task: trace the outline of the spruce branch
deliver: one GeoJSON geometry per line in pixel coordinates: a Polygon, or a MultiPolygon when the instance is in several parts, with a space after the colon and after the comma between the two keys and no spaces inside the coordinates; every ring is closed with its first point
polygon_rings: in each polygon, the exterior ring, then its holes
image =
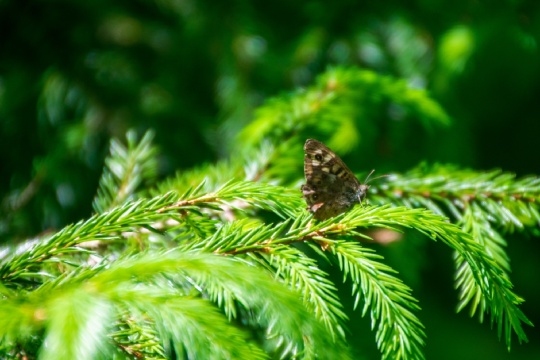
{"type": "Polygon", "coordinates": [[[379,187],[381,196],[375,197],[376,202],[384,202],[389,200],[395,203],[406,203],[414,207],[427,207],[442,215],[451,215],[460,220],[465,208],[471,204],[476,204],[476,211],[482,211],[489,221],[508,232],[529,227],[537,227],[539,223],[540,183],[540,178],[531,176],[516,179],[514,174],[506,173],[499,170],[484,172],[462,169],[447,165],[439,165],[429,166],[423,163],[419,166],[403,175],[392,175],[391,180],[379,187]]]}
{"type": "Polygon", "coordinates": [[[166,344],[170,341],[173,346],[175,354],[187,354],[187,358],[230,359],[238,358],[247,359],[268,359],[264,351],[249,341],[246,333],[237,327],[230,324],[226,318],[209,301],[195,297],[181,296],[169,291],[160,291],[153,288],[146,289],[142,288],[122,293],[127,299],[118,299],[139,311],[147,313],[154,321],[155,326],[160,337],[166,344]],[[137,297],[141,297],[136,301],[130,300],[137,297]]]}
{"type": "MultiPolygon", "coordinates": [[[[335,286],[326,278],[327,274],[318,268],[315,261],[300,251],[289,246],[272,244],[272,240],[291,243],[302,240],[290,238],[284,241],[280,237],[287,232],[290,221],[277,224],[262,226],[256,226],[246,221],[235,221],[225,225],[217,230],[211,237],[197,241],[183,242],[178,247],[183,251],[205,251],[228,255],[237,255],[245,254],[252,260],[257,262],[274,274],[292,289],[300,291],[305,306],[313,311],[317,318],[326,325],[328,331],[332,333],[334,340],[337,340],[337,334],[344,340],[345,336],[341,322],[347,318],[342,309],[335,286]]],[[[233,293],[224,293],[216,300],[230,318],[235,318],[237,310],[233,300],[233,293]]]]}
{"type": "Polygon", "coordinates": [[[371,71],[354,68],[337,67],[328,70],[318,78],[315,85],[291,95],[281,96],[270,100],[257,110],[255,119],[241,132],[240,139],[243,145],[252,146],[259,143],[264,139],[271,139],[273,143],[278,143],[291,137],[307,127],[313,127],[326,133],[331,128],[333,136],[328,143],[334,149],[353,146],[358,141],[359,135],[355,122],[360,118],[365,117],[366,108],[374,108],[386,102],[391,102],[403,107],[427,126],[434,124],[449,124],[449,117],[436,102],[429,98],[426,91],[409,87],[405,81],[377,74],[371,71]]]}
{"type": "MultiPolygon", "coordinates": [[[[384,358],[421,358],[425,336],[422,325],[414,314],[418,307],[410,289],[400,281],[378,255],[349,239],[363,235],[357,229],[379,227],[398,230],[403,227],[413,228],[435,240],[441,240],[457,252],[460,266],[457,278],[460,295],[460,309],[468,303],[472,303],[472,312],[489,313],[509,346],[513,331],[521,342],[526,339],[521,323],[531,324],[517,306],[523,301],[512,292],[510,282],[496,259],[504,259],[498,239],[491,238],[467,219],[477,220],[474,212],[463,212],[461,225],[486,241],[482,245],[443,217],[427,210],[385,206],[356,207],[347,213],[326,221],[313,223],[310,214],[298,211],[303,205],[297,193],[277,186],[246,181],[231,181],[210,192],[204,192],[202,183],[179,196],[173,193],[126,203],[82,222],[69,226],[28,250],[5,257],[0,265],[0,276],[8,299],[0,306],[7,311],[13,310],[13,289],[22,288],[26,279],[39,279],[36,291],[31,286],[26,308],[30,311],[17,313],[17,324],[3,323],[8,330],[3,336],[7,339],[27,338],[44,326],[29,314],[41,313],[36,299],[49,298],[52,305],[65,294],[69,310],[96,297],[97,310],[101,306],[121,324],[127,311],[143,321],[139,327],[141,336],[150,332],[141,330],[150,326],[163,344],[169,340],[176,351],[186,352],[185,334],[168,332],[171,317],[182,316],[191,325],[195,315],[205,313],[205,307],[217,306],[223,314],[215,312],[223,328],[233,327],[240,339],[246,339],[245,334],[229,322],[238,319],[250,326],[256,324],[266,329],[262,346],[272,353],[283,352],[284,356],[315,356],[319,349],[333,348],[338,353],[343,350],[343,322],[346,318],[339,303],[335,287],[314,261],[292,245],[304,242],[324,257],[337,262],[346,279],[350,279],[356,303],[361,304],[363,316],[369,312],[379,348],[384,358]],[[89,269],[83,261],[73,261],[73,255],[93,254],[80,245],[91,240],[123,241],[130,236],[142,233],[147,237],[177,238],[176,249],[165,254],[146,245],[150,253],[101,260],[100,264],[89,269]],[[210,218],[210,214],[221,215],[229,207],[248,213],[250,209],[259,208],[273,212],[286,219],[280,223],[262,225],[247,218],[227,222],[210,218]],[[181,297],[183,301],[209,299],[208,303],[195,305],[191,314],[178,314],[185,304],[167,300],[172,297],[181,297]],[[297,293],[296,295],[275,294],[275,278],[297,293]],[[163,309],[151,314],[150,325],[146,324],[142,314],[164,302],[163,309]],[[241,271],[219,261],[229,258],[248,266],[241,271]],[[83,284],[87,285],[81,293],[90,292],[86,300],[70,294],[83,284]],[[50,272],[43,264],[66,264],[63,269],[50,272]],[[260,279],[260,266],[272,273],[260,279]],[[302,327],[311,312],[316,316],[302,327]],[[190,236],[194,227],[200,229],[198,235],[190,236]],[[135,302],[149,293],[147,302],[135,302]],[[268,297],[275,297],[276,304],[268,304],[268,297]],[[247,269],[256,269],[253,279],[247,269]],[[312,331],[308,341],[302,336],[312,331]],[[290,312],[296,312],[298,317],[291,317],[290,312]],[[213,256],[201,260],[198,256],[213,256]],[[250,311],[259,315],[253,318],[250,311]]],[[[110,337],[96,336],[92,343],[97,352],[106,352],[115,346],[127,354],[138,353],[135,347],[113,335],[117,330],[98,322],[96,328],[102,328],[110,337]]],[[[242,351],[260,353],[260,348],[247,340],[242,340],[242,351]]],[[[76,329],[87,329],[91,320],[82,318],[76,329]]],[[[207,331],[203,327],[190,330],[190,336],[207,331]]],[[[470,204],[466,211],[485,211],[470,204]]],[[[49,339],[61,339],[61,332],[54,332],[49,339]]],[[[171,350],[157,346],[155,354],[171,350]]],[[[190,350],[199,353],[203,345],[199,344],[190,350]]],[[[211,356],[234,350],[227,348],[211,356]]],[[[151,351],[151,342],[143,351],[151,351]]],[[[381,199],[384,192],[376,194],[381,199]]]]}
{"type": "Polygon", "coordinates": [[[204,295],[214,302],[224,292],[233,293],[239,305],[257,314],[254,320],[267,329],[265,344],[273,352],[278,351],[303,358],[311,358],[316,355],[330,359],[347,355],[343,346],[330,340],[331,336],[322,324],[311,317],[296,296],[269,276],[244,261],[206,253],[170,251],[157,253],[142,254],[117,260],[109,265],[83,269],[63,276],[19,298],[3,299],[0,303],[0,338],[17,337],[24,333],[30,334],[45,327],[46,336],[53,346],[44,350],[45,358],[54,353],[73,358],[93,358],[98,350],[105,353],[110,352],[110,342],[106,342],[103,330],[109,327],[111,313],[124,314],[126,309],[134,314],[149,314],[162,341],[171,340],[177,354],[186,353],[193,358],[235,358],[256,359],[268,357],[261,349],[249,340],[244,331],[234,326],[207,300],[202,299],[197,294],[204,295]],[[59,348],[61,336],[69,336],[72,342],[64,348],[59,348]],[[15,305],[19,309],[12,317],[7,314],[15,305]],[[86,347],[82,342],[89,335],[94,336],[86,347]],[[165,274],[170,281],[159,281],[165,274]],[[93,311],[87,311],[88,307],[95,309],[99,316],[93,311]],[[172,289],[170,279],[175,285],[172,289]]]}
{"type": "Polygon", "coordinates": [[[0,280],[6,285],[10,284],[15,285],[18,281],[53,276],[53,274],[41,271],[43,264],[63,262],[62,256],[71,253],[91,253],[91,251],[80,246],[83,243],[96,240],[103,241],[121,241],[127,232],[140,231],[141,228],[153,230],[153,226],[163,220],[164,216],[157,211],[174,202],[179,198],[174,194],[170,193],[152,199],[130,202],[104,213],[95,215],[89,219],[68,226],[41,242],[34,245],[27,251],[5,258],[0,265],[0,280]]]}
{"type": "MultiPolygon", "coordinates": [[[[493,224],[489,222],[489,218],[486,213],[482,209],[479,204],[475,202],[471,202],[464,210],[460,222],[458,223],[465,232],[471,234],[473,239],[481,245],[490,257],[506,272],[510,272],[510,262],[507,254],[504,248],[507,244],[506,241],[497,230],[493,228],[493,224]]],[[[461,268],[459,263],[457,268],[461,268]]]]}
{"type": "Polygon", "coordinates": [[[328,247],[337,259],[340,268],[344,273],[345,278],[350,278],[353,283],[352,291],[355,296],[355,307],[361,302],[363,303],[362,316],[370,312],[372,323],[372,330],[376,330],[376,341],[384,359],[424,359],[422,349],[425,343],[425,334],[423,330],[423,326],[413,312],[419,310],[416,299],[411,296],[412,290],[396,277],[392,275],[395,271],[380,261],[383,257],[374,254],[373,250],[363,248],[357,243],[342,241],[335,241],[328,247]]]}
{"type": "Polygon", "coordinates": [[[523,300],[510,291],[511,287],[508,277],[510,266],[508,256],[505,250],[506,242],[500,231],[508,232],[528,228],[535,228],[539,225],[540,179],[532,176],[516,179],[515,175],[496,170],[488,172],[481,172],[440,165],[429,167],[424,164],[402,176],[393,175],[391,181],[380,187],[380,196],[375,197],[375,202],[386,202],[401,203],[411,207],[426,207],[440,214],[447,214],[453,216],[464,231],[472,235],[472,239],[479,244],[485,255],[495,263],[498,267],[476,267],[461,253],[456,253],[455,258],[457,267],[456,286],[460,290],[458,311],[469,305],[471,316],[478,312],[481,322],[485,312],[490,312],[492,323],[497,322],[498,336],[504,336],[506,344],[510,349],[512,329],[517,335],[519,342],[528,340],[520,323],[532,324],[517,307],[523,300]],[[487,270],[496,281],[492,282],[492,287],[488,292],[479,284],[478,277],[484,276],[487,270]]]}
{"type": "MultiPolygon", "coordinates": [[[[148,358],[163,360],[167,359],[164,348],[156,329],[152,325],[154,324],[143,316],[136,317],[125,309],[113,329],[108,335],[114,346],[124,353],[133,358],[139,359],[148,358]]],[[[118,308],[123,308],[119,304],[118,308]]]]}
{"type": "Polygon", "coordinates": [[[270,183],[278,185],[284,182],[284,178],[297,176],[293,169],[297,168],[298,163],[291,164],[293,157],[287,156],[295,145],[288,141],[274,144],[269,141],[263,140],[257,148],[243,149],[229,159],[218,161],[212,164],[205,164],[194,169],[178,172],[174,177],[168,178],[157,184],[156,188],[149,191],[150,195],[155,196],[171,191],[182,194],[191,189],[198,188],[205,193],[214,192],[232,179],[270,183]]]}
{"type": "Polygon", "coordinates": [[[240,158],[236,157],[229,160],[220,160],[215,163],[202,165],[193,169],[180,171],[173,177],[167,178],[163,181],[157,184],[156,188],[149,190],[151,196],[157,196],[172,191],[182,195],[190,190],[197,188],[202,192],[211,192],[216,190],[224,184],[232,179],[242,179],[246,177],[243,168],[244,161],[240,158]]]}
{"type": "MultiPolygon", "coordinates": [[[[158,233],[157,227],[164,227],[163,221],[167,218],[165,213],[175,214],[178,210],[197,213],[202,208],[221,210],[218,206],[223,204],[235,209],[244,210],[245,205],[252,205],[274,212],[282,217],[291,216],[299,205],[300,199],[290,190],[259,183],[240,181],[226,184],[212,194],[201,194],[200,187],[188,192],[178,201],[179,197],[172,193],[150,199],[144,199],[127,203],[102,214],[97,214],[89,219],[67,227],[42,242],[36,244],[28,251],[4,259],[0,265],[0,279],[6,284],[14,282],[18,279],[32,279],[55,275],[43,270],[43,264],[47,264],[67,261],[61,256],[68,253],[89,254],[94,252],[80,246],[84,243],[97,240],[110,242],[115,241],[123,241],[126,234],[139,232],[141,228],[158,233]]],[[[181,221],[181,217],[175,217],[181,221]]]]}
{"type": "Polygon", "coordinates": [[[367,298],[363,313],[370,307],[374,325],[377,324],[378,344],[385,358],[422,358],[421,350],[425,337],[421,323],[412,312],[419,309],[410,293],[410,289],[399,280],[389,274],[393,272],[368,250],[361,251],[333,239],[341,237],[357,235],[354,225],[350,226],[346,223],[334,224],[330,221],[309,226],[311,216],[305,213],[298,215],[292,224],[288,221],[278,224],[254,227],[250,227],[244,222],[235,222],[227,225],[220,229],[210,238],[198,244],[185,245],[190,249],[202,249],[220,254],[235,255],[248,254],[250,258],[263,259],[274,273],[292,288],[301,292],[304,302],[310,302],[318,318],[340,336],[344,336],[340,322],[346,318],[339,304],[334,285],[326,279],[326,274],[318,268],[315,262],[290,245],[296,243],[309,243],[324,256],[329,251],[337,258],[345,277],[350,276],[353,281],[353,292],[358,300],[363,297],[367,298]],[[401,345],[393,346],[398,338],[401,345]],[[381,307],[385,309],[380,319],[381,307]],[[382,334],[390,334],[386,338],[382,334]]]}
{"type": "Polygon", "coordinates": [[[335,339],[339,337],[345,340],[345,333],[342,322],[349,319],[344,312],[340,300],[337,295],[337,289],[333,283],[327,278],[328,274],[319,268],[315,260],[306,256],[303,252],[290,246],[276,246],[274,247],[267,247],[267,251],[259,253],[258,256],[251,256],[258,261],[265,261],[276,272],[275,276],[281,279],[292,289],[299,289],[302,294],[302,298],[305,306],[313,312],[318,319],[324,323],[335,339]]]}
{"type": "MultiPolygon", "coordinates": [[[[338,236],[364,236],[357,232],[357,228],[381,227],[397,230],[403,226],[413,228],[435,240],[441,240],[457,252],[472,272],[468,282],[458,281],[460,296],[464,302],[474,296],[486,302],[485,311],[489,311],[505,334],[505,340],[509,343],[512,330],[521,342],[526,339],[521,323],[531,324],[517,306],[523,301],[512,292],[510,283],[503,275],[503,271],[472,237],[453,224],[449,223],[447,219],[424,209],[415,209],[384,206],[363,208],[359,207],[340,217],[307,227],[308,218],[299,216],[289,229],[286,235],[279,235],[285,230],[284,224],[272,227],[261,227],[242,232],[241,226],[226,234],[217,232],[215,238],[221,241],[208,241],[205,246],[207,250],[213,249],[219,253],[233,254],[258,253],[269,254],[276,245],[287,245],[297,242],[314,241],[324,250],[331,249],[336,252],[336,244],[331,240],[338,236]]],[[[403,326],[393,332],[393,337],[380,339],[381,350],[385,356],[405,356],[410,351],[416,353],[422,346],[423,332],[409,322],[407,327],[403,326]],[[399,348],[396,353],[389,353],[386,347],[394,339],[402,337],[404,333],[409,333],[411,328],[418,329],[410,335],[415,343],[411,349],[399,348]]],[[[392,294],[392,298],[396,296],[402,301],[390,308],[399,309],[406,304],[410,311],[416,309],[416,304],[411,301],[409,289],[398,281],[394,281],[384,288],[401,289],[402,295],[392,294]]],[[[357,258],[358,254],[346,258],[338,251],[335,256],[341,256],[341,269],[347,269],[346,273],[360,272],[351,265],[345,265],[344,261],[357,258]]],[[[388,323],[375,318],[374,323],[378,323],[380,334],[389,334],[388,323]]],[[[384,279],[388,279],[390,270],[380,264],[381,274],[377,275],[384,279]]],[[[405,313],[401,318],[410,319],[411,314],[405,313]]],[[[373,257],[366,255],[362,257],[373,262],[373,257]]],[[[390,296],[379,295],[379,299],[385,299],[390,296]]],[[[372,294],[365,287],[364,294],[372,294]]],[[[393,314],[388,319],[393,319],[397,316],[393,314]]],[[[372,269],[373,264],[365,268],[372,269]]],[[[372,306],[381,306],[378,302],[372,306]]],[[[419,323],[415,317],[414,323],[419,323]]],[[[381,313],[375,310],[374,314],[381,313]]]]}
{"type": "Polygon", "coordinates": [[[229,181],[218,189],[209,193],[202,193],[202,184],[195,189],[191,189],[181,196],[178,202],[164,209],[163,211],[174,209],[182,210],[193,209],[197,207],[209,207],[214,209],[218,209],[216,206],[221,204],[226,205],[232,209],[244,211],[248,205],[273,212],[284,218],[294,216],[301,205],[301,201],[296,192],[287,188],[275,186],[263,183],[257,183],[249,181],[229,181]]]}
{"type": "MultiPolygon", "coordinates": [[[[503,268],[508,268],[507,256],[503,252],[504,240],[493,227],[496,226],[506,231],[537,225],[538,207],[537,203],[540,198],[540,180],[532,177],[515,180],[514,175],[505,173],[497,170],[486,173],[457,169],[453,167],[439,165],[427,170],[425,165],[402,176],[393,175],[390,183],[381,186],[381,192],[383,197],[387,196],[392,202],[405,203],[412,207],[424,206],[440,214],[452,215],[469,230],[476,229],[475,234],[484,229],[482,239],[487,235],[497,244],[502,245],[497,249],[487,249],[490,254],[494,251],[499,255],[494,258],[503,268]]],[[[385,201],[381,196],[377,201],[385,201]]]]}
{"type": "MultiPolygon", "coordinates": [[[[493,229],[484,212],[475,203],[471,203],[465,210],[461,221],[463,230],[472,235],[475,240],[484,248],[487,253],[495,262],[501,266],[503,271],[509,271],[509,260],[503,247],[506,243],[499,233],[493,229]]],[[[458,271],[456,274],[456,285],[461,289],[460,294],[460,298],[459,311],[470,304],[470,312],[471,316],[478,312],[481,323],[483,321],[484,313],[491,307],[481,295],[481,289],[474,280],[474,275],[470,266],[461,255],[456,254],[455,259],[458,271]]],[[[504,340],[510,350],[511,340],[511,333],[509,329],[513,328],[518,334],[519,342],[528,340],[521,327],[521,322],[532,325],[528,319],[520,312],[513,307],[510,302],[519,303],[523,301],[520,297],[515,296],[504,302],[495,303],[491,306],[495,309],[491,311],[491,319],[492,325],[496,320],[499,339],[504,331],[504,340]],[[507,314],[505,318],[501,314],[507,314]]],[[[504,272],[499,276],[504,277],[504,281],[509,283],[509,276],[504,272]]],[[[494,291],[501,292],[497,287],[494,291]]]]}
{"type": "Polygon", "coordinates": [[[459,253],[455,254],[456,263],[461,265],[456,274],[456,287],[459,288],[459,296],[460,302],[458,306],[458,312],[468,305],[470,305],[470,316],[478,312],[482,322],[485,313],[490,312],[491,325],[497,324],[497,332],[500,339],[504,332],[504,339],[509,351],[511,346],[512,332],[516,334],[519,342],[528,341],[527,337],[523,329],[522,322],[532,327],[533,325],[521,311],[517,306],[524,301],[510,290],[512,285],[506,276],[501,272],[498,281],[491,283],[490,294],[486,295],[485,290],[486,284],[480,284],[478,278],[478,270],[473,268],[459,253]]]}
{"type": "Polygon", "coordinates": [[[46,328],[44,342],[46,346],[41,347],[39,357],[43,359],[75,359],[90,360],[109,352],[107,340],[107,333],[113,309],[110,303],[82,288],[58,292],[54,298],[44,297],[45,305],[40,309],[46,318],[46,328]]]}
{"type": "Polygon", "coordinates": [[[151,144],[155,134],[151,131],[147,131],[140,141],[138,142],[134,131],[128,131],[127,136],[127,146],[124,146],[121,142],[116,139],[111,139],[110,150],[110,154],[105,161],[105,167],[99,184],[98,191],[93,203],[94,210],[98,213],[111,209],[129,200],[133,200],[135,193],[141,185],[147,184],[154,179],[157,173],[157,148],[151,144]]]}
{"type": "MultiPolygon", "coordinates": [[[[382,256],[375,254],[372,249],[363,248],[359,243],[339,239],[354,236],[364,236],[356,231],[355,216],[347,214],[342,220],[336,223],[326,221],[310,228],[311,232],[307,235],[315,241],[308,243],[313,247],[319,247],[324,251],[319,253],[327,258],[335,259],[343,273],[345,281],[348,277],[353,283],[352,292],[355,297],[355,307],[363,302],[362,317],[369,311],[372,322],[372,328],[376,333],[377,346],[381,352],[383,359],[424,359],[422,350],[425,340],[424,327],[414,313],[419,310],[416,299],[411,295],[412,290],[399,279],[392,275],[397,272],[382,262],[382,256]]],[[[383,209],[378,209],[368,217],[369,228],[375,223],[383,226],[387,226],[394,221],[383,209]]],[[[358,207],[352,211],[371,211],[358,207]]]]}
{"type": "MultiPolygon", "coordinates": [[[[504,332],[506,344],[510,347],[512,331],[516,334],[519,341],[528,341],[521,323],[533,325],[517,306],[524,301],[512,292],[512,285],[508,280],[501,268],[472,237],[455,225],[450,223],[444,218],[424,209],[407,209],[409,208],[383,206],[369,209],[359,214],[356,209],[344,215],[343,221],[352,220],[348,225],[358,227],[373,226],[385,227],[396,230],[395,226],[399,225],[413,228],[435,240],[439,239],[452,248],[464,260],[457,260],[464,265],[458,270],[457,279],[457,286],[460,290],[460,296],[461,302],[458,310],[462,309],[472,298],[485,302],[485,308],[480,310],[490,311],[492,323],[497,322],[499,336],[504,332]]],[[[472,313],[477,307],[473,303],[472,313]]]]}

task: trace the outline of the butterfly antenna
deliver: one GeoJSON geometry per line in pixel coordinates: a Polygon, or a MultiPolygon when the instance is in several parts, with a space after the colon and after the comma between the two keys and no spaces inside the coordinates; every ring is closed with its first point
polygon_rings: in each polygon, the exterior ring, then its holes
{"type": "Polygon", "coordinates": [[[372,169],[371,171],[367,176],[364,182],[364,184],[368,184],[366,183],[370,180],[369,179],[373,173],[374,173],[375,169],[372,169]]]}
{"type": "Polygon", "coordinates": [[[390,175],[388,174],[387,174],[375,177],[370,179],[371,175],[373,174],[375,170],[373,169],[368,175],[363,183],[366,184],[370,181],[371,181],[385,177],[387,177],[390,175]]]}

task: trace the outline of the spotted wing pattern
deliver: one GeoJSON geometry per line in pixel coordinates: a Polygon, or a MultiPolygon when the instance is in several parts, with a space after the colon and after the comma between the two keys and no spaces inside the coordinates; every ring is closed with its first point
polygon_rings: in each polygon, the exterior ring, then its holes
{"type": "Polygon", "coordinates": [[[359,203],[366,195],[369,186],[360,183],[354,175],[341,159],[331,150],[322,143],[313,139],[308,139],[304,146],[304,170],[306,182],[301,188],[310,212],[314,213],[314,218],[320,220],[324,220],[342,213],[351,208],[355,203],[359,203]]]}

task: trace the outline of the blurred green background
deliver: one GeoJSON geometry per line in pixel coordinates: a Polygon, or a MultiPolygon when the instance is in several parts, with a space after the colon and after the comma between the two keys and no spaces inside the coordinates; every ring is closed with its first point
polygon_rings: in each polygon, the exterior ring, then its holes
{"type": "MultiPolygon", "coordinates": [[[[540,174],[539,136],[540,132],[540,1],[412,1],[295,1],[95,0],[91,2],[60,0],[0,0],[0,134],[1,198],[0,240],[1,244],[55,230],[91,214],[91,205],[111,137],[124,137],[127,129],[154,129],[161,152],[160,175],[164,177],[202,163],[228,157],[239,131],[253,118],[253,110],[270,97],[312,84],[316,76],[332,65],[357,66],[406,80],[411,86],[428,89],[453,118],[451,128],[425,130],[419,125],[399,123],[398,108],[387,107],[385,126],[404,130],[401,142],[388,142],[384,131],[379,133],[368,160],[350,155],[345,159],[352,169],[359,170],[359,164],[389,171],[405,171],[422,161],[452,163],[480,170],[498,168],[521,175],[540,174]]],[[[415,247],[413,238],[397,244],[408,249],[379,249],[412,287],[423,309],[419,316],[427,327],[428,343],[426,350],[427,359],[540,359],[540,332],[535,328],[527,328],[530,344],[514,346],[510,354],[491,328],[454,311],[457,295],[453,289],[453,264],[450,250],[436,243],[415,247]],[[417,273],[407,276],[407,262],[392,256],[409,252],[408,260],[417,273]]],[[[538,236],[521,233],[508,236],[515,291],[526,299],[523,310],[535,324],[540,323],[539,254],[538,236]]],[[[368,321],[357,313],[351,314],[351,342],[365,358],[378,358],[368,321]]]]}

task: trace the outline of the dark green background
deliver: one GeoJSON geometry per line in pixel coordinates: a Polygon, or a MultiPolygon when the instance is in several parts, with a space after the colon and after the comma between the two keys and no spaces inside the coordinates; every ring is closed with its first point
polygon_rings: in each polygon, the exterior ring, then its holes
{"type": "MultiPolygon", "coordinates": [[[[161,152],[160,172],[163,177],[206,161],[227,157],[236,134],[253,116],[252,111],[267,98],[312,84],[315,77],[331,65],[357,66],[405,79],[415,86],[426,87],[454,119],[451,128],[426,130],[418,125],[387,122],[402,134],[398,141],[389,142],[379,138],[369,160],[350,154],[346,162],[356,171],[360,164],[390,171],[405,171],[422,161],[452,163],[480,170],[497,168],[523,175],[540,173],[540,153],[538,149],[540,130],[540,3],[536,1],[288,1],[98,0],[92,1],[0,0],[0,153],[2,217],[0,221],[0,240],[6,242],[56,230],[71,222],[88,217],[110,137],[123,137],[127,129],[154,129],[161,152]]],[[[540,359],[539,330],[527,329],[531,342],[508,353],[489,326],[467,318],[465,313],[454,315],[457,295],[453,289],[453,265],[450,251],[438,243],[415,247],[414,237],[398,245],[408,249],[379,249],[414,289],[423,309],[419,316],[428,329],[427,359],[540,359]],[[394,255],[408,253],[406,261],[394,255]]],[[[523,233],[508,236],[515,291],[527,300],[522,309],[536,325],[540,319],[538,281],[539,238],[523,233]]],[[[351,313],[351,341],[367,359],[377,355],[368,322],[351,313]]]]}

